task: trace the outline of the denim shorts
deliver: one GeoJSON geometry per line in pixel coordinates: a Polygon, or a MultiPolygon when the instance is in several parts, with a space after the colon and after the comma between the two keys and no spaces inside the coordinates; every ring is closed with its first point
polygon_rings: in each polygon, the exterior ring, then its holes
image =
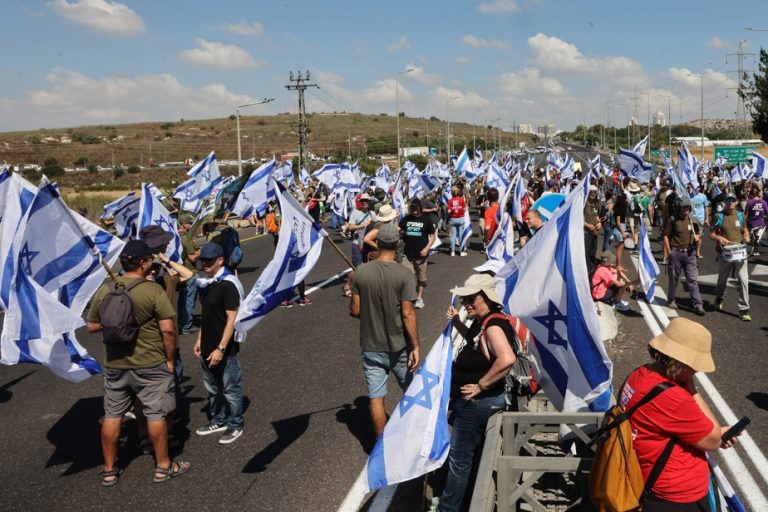
{"type": "Polygon", "coordinates": [[[122,417],[130,408],[135,397],[141,401],[143,413],[149,421],[157,421],[165,419],[175,408],[175,391],[174,374],[169,371],[164,362],[155,367],[143,369],[125,369],[103,368],[104,388],[105,392],[104,401],[105,417],[110,418],[122,417]]]}
{"type": "Polygon", "coordinates": [[[385,396],[387,392],[387,381],[389,373],[392,372],[396,378],[403,392],[410,383],[411,375],[407,370],[408,349],[404,348],[398,352],[386,352],[362,351],[362,357],[364,372],[368,389],[368,398],[380,398],[385,396]]]}

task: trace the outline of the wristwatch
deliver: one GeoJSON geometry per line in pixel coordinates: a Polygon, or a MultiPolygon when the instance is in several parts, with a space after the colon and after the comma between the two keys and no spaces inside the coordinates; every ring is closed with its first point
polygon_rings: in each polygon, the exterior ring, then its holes
{"type": "Polygon", "coordinates": [[[226,352],[226,346],[221,345],[216,348],[223,354],[226,352]]]}

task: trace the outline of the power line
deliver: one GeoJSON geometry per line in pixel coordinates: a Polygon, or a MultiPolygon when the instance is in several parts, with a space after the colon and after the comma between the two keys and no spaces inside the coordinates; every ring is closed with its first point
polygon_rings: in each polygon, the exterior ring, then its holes
{"type": "Polygon", "coordinates": [[[306,165],[307,160],[307,142],[308,124],[306,115],[304,95],[306,89],[311,87],[320,88],[315,84],[308,83],[311,79],[309,69],[304,77],[300,71],[295,76],[293,72],[289,72],[289,81],[292,82],[284,87],[289,90],[294,90],[298,92],[298,124],[297,128],[299,140],[299,149],[298,168],[301,169],[302,164],[306,165]]]}

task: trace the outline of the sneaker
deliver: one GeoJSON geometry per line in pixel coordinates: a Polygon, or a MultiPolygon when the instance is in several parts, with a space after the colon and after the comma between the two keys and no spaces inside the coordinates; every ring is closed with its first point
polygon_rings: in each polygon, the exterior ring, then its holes
{"type": "Polygon", "coordinates": [[[694,309],[695,314],[699,316],[704,316],[706,313],[703,307],[702,306],[698,306],[698,307],[694,309]]]}
{"type": "Polygon", "coordinates": [[[209,423],[199,428],[195,431],[197,435],[203,436],[227,430],[226,425],[218,425],[214,423],[210,422],[209,423]]]}
{"type": "Polygon", "coordinates": [[[195,326],[190,326],[192,327],[183,328],[181,331],[182,334],[186,334],[195,333],[198,331],[199,331],[199,327],[195,326]]]}
{"type": "Polygon", "coordinates": [[[219,440],[219,444],[229,444],[233,442],[242,435],[244,429],[240,428],[228,428],[224,427],[226,431],[219,440]]]}
{"type": "Polygon", "coordinates": [[[717,298],[716,297],[714,306],[715,310],[722,311],[723,309],[723,299],[721,298],[717,298]]]}
{"type": "Polygon", "coordinates": [[[749,313],[749,310],[743,310],[741,311],[740,312],[740,319],[743,321],[747,322],[751,321],[751,317],[749,313]]]}
{"type": "Polygon", "coordinates": [[[663,258],[660,262],[661,265],[666,265],[668,264],[668,260],[667,258],[663,258]]]}
{"type": "Polygon", "coordinates": [[[463,251],[460,254],[461,257],[463,257],[467,256],[467,252],[463,251]]]}
{"type": "Polygon", "coordinates": [[[670,309],[675,310],[678,308],[676,303],[673,299],[672,301],[668,301],[667,306],[670,309]]]}
{"type": "Polygon", "coordinates": [[[630,311],[631,309],[628,302],[627,301],[623,301],[618,303],[614,306],[616,310],[623,312],[630,311]]]}
{"type": "Polygon", "coordinates": [[[295,303],[300,306],[305,306],[311,304],[312,302],[310,298],[305,296],[305,297],[300,299],[295,303]]]}
{"type": "Polygon", "coordinates": [[[425,304],[422,298],[417,298],[414,302],[414,308],[419,309],[425,308],[424,307],[425,304]]]}
{"type": "Polygon", "coordinates": [[[285,300],[281,302],[279,306],[285,308],[289,308],[293,307],[293,302],[289,299],[285,299],[285,300]]]}
{"type": "Polygon", "coordinates": [[[453,251],[451,251],[450,254],[451,257],[455,257],[455,252],[453,251]]]}

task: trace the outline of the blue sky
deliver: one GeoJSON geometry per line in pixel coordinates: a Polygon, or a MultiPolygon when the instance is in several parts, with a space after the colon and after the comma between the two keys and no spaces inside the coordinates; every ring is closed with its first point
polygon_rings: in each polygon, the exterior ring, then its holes
{"type": "MultiPolygon", "coordinates": [[[[307,109],[311,112],[395,112],[395,76],[399,79],[400,110],[411,116],[429,116],[512,128],[513,123],[554,124],[567,130],[582,122],[624,125],[633,113],[635,91],[650,93],[651,111],[666,111],[671,97],[673,123],[699,117],[700,79],[691,73],[704,73],[705,118],[733,118],[736,104],[735,87],[736,52],[741,39],[747,52],[757,53],[761,45],[768,46],[768,32],[746,31],[744,27],[768,29],[766,0],[744,0],[734,4],[651,0],[645,2],[528,0],[418,1],[296,1],[270,2],[174,0],[7,0],[0,3],[6,46],[0,78],[0,131],[129,122],[228,117],[237,105],[274,97],[272,104],[244,109],[243,114],[297,112],[296,94],[285,89],[289,71],[309,70],[320,89],[307,91],[307,109]]],[[[646,122],[648,95],[638,94],[637,109],[641,122],[646,122]]],[[[757,68],[756,56],[746,58],[746,68],[757,68]]]]}

